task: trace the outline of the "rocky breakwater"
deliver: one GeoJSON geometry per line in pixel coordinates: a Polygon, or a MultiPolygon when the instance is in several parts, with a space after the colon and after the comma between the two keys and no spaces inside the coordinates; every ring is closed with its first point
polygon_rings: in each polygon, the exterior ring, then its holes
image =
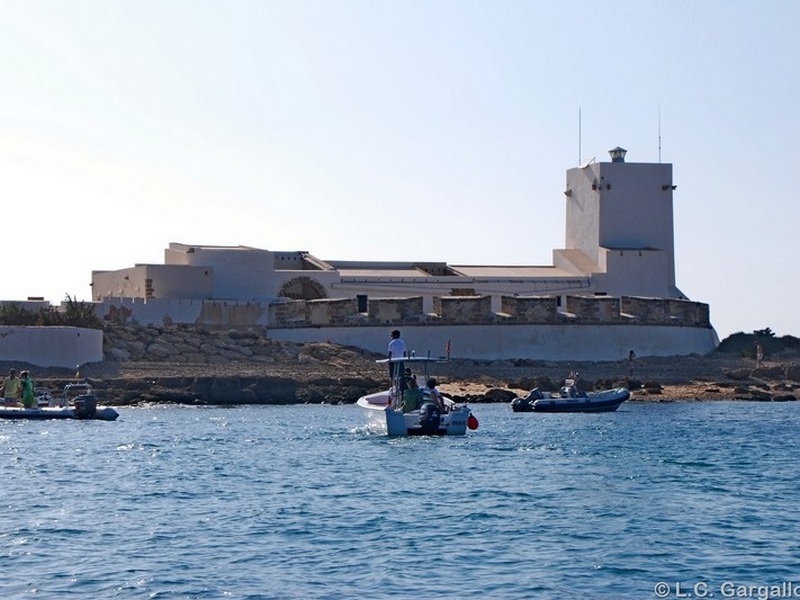
{"type": "MultiPolygon", "coordinates": [[[[237,404],[350,403],[365,393],[378,390],[387,385],[384,369],[375,364],[376,356],[360,350],[323,342],[303,344],[271,340],[258,331],[220,330],[180,327],[108,326],[104,333],[104,361],[80,366],[78,375],[91,381],[100,402],[116,405],[151,403],[210,404],[216,405],[237,404]]],[[[49,369],[48,377],[39,382],[57,390],[75,377],[52,377],[54,371],[49,369]]]]}

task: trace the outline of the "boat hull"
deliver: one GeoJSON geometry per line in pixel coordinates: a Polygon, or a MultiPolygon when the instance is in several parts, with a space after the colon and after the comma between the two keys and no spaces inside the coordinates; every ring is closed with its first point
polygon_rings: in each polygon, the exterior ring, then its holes
{"type": "Polygon", "coordinates": [[[465,435],[468,427],[468,420],[472,411],[465,405],[457,405],[446,399],[450,405],[449,411],[440,415],[438,427],[423,427],[419,412],[404,413],[389,406],[391,395],[390,390],[362,397],[357,401],[357,405],[363,409],[367,418],[367,427],[371,432],[393,436],[412,436],[431,435],[435,436],[456,435],[465,435]]]}
{"type": "Polygon", "coordinates": [[[69,407],[59,408],[48,408],[0,407],[0,419],[46,420],[62,420],[66,419],[85,420],[95,420],[114,421],[120,414],[114,409],[110,407],[98,406],[93,416],[81,416],[74,409],[69,407]]]}
{"type": "Polygon", "coordinates": [[[618,409],[621,404],[630,398],[630,392],[625,388],[616,388],[614,389],[574,396],[528,397],[516,398],[511,404],[513,412],[612,412],[618,409]]]}

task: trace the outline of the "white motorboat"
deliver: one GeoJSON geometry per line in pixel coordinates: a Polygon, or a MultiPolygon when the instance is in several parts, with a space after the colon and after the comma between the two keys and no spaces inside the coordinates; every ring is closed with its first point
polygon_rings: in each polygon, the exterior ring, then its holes
{"type": "Polygon", "coordinates": [[[516,398],[511,403],[513,412],[613,412],[631,396],[627,388],[621,387],[595,392],[584,392],[579,390],[574,379],[567,379],[557,394],[546,395],[537,388],[525,396],[516,398]]]}
{"type": "Polygon", "coordinates": [[[0,406],[0,419],[22,419],[37,420],[60,419],[99,420],[113,421],[120,415],[114,408],[106,406],[98,406],[90,384],[86,382],[66,384],[60,397],[53,396],[49,391],[36,389],[38,407],[28,408],[16,405],[8,405],[0,406]]]}
{"type": "Polygon", "coordinates": [[[441,406],[431,398],[423,394],[417,406],[410,407],[407,398],[408,391],[403,370],[408,367],[415,373],[412,377],[423,392],[430,375],[430,367],[437,359],[410,356],[401,358],[383,359],[376,361],[381,364],[392,366],[392,386],[387,390],[365,395],[358,399],[357,405],[364,409],[367,419],[368,429],[391,436],[428,435],[465,435],[468,428],[477,429],[478,421],[466,404],[460,404],[443,395],[441,406]]]}

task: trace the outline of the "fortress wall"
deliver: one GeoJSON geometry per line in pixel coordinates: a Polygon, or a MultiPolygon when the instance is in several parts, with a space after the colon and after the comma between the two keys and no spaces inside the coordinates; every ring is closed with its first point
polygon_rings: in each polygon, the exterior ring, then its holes
{"type": "Polygon", "coordinates": [[[307,303],[308,307],[307,316],[309,322],[314,325],[331,325],[342,324],[346,322],[346,317],[357,312],[357,300],[354,298],[345,298],[343,299],[324,299],[308,301],[307,303]]]}
{"type": "MultiPolygon", "coordinates": [[[[550,360],[624,360],[631,348],[640,356],[667,356],[710,353],[719,342],[710,324],[708,305],[688,301],[622,297],[618,305],[637,320],[616,320],[615,299],[610,297],[567,299],[567,306],[578,312],[575,322],[565,323],[553,297],[504,297],[501,303],[508,317],[502,322],[490,309],[491,297],[447,297],[436,305],[451,321],[422,314],[422,297],[370,300],[369,315],[357,313],[357,299],[294,301],[264,305],[258,303],[174,300],[170,301],[139,300],[97,304],[107,321],[158,325],[171,322],[202,323],[212,326],[248,326],[269,320],[273,325],[265,328],[269,337],[280,340],[307,342],[326,340],[382,353],[386,350],[387,326],[400,328],[409,347],[420,354],[444,355],[447,343],[451,341],[453,358],[498,359],[528,358],[550,360]]],[[[103,333],[99,330],[69,327],[24,327],[0,326],[0,360],[28,362],[35,365],[69,367],[102,360],[103,333]]]]}
{"type": "MultiPolygon", "coordinates": [[[[409,350],[414,350],[417,356],[429,354],[434,357],[444,357],[448,341],[451,345],[451,359],[500,360],[525,359],[562,361],[577,360],[626,360],[629,351],[633,349],[638,357],[659,356],[703,355],[713,351],[718,343],[715,331],[711,328],[633,324],[576,324],[508,325],[487,324],[430,326],[417,324],[406,324],[398,326],[409,350]]],[[[268,330],[268,336],[273,339],[298,342],[315,342],[324,341],[357,347],[385,355],[388,339],[387,325],[374,326],[310,328],[280,328],[268,330]]]]}
{"type": "Polygon", "coordinates": [[[670,301],[666,299],[631,297],[624,296],[620,299],[622,312],[635,317],[642,323],[651,324],[669,324],[671,321],[670,301]]]}
{"type": "Polygon", "coordinates": [[[491,313],[491,296],[447,296],[433,299],[434,314],[422,314],[422,297],[370,299],[368,316],[358,313],[356,300],[334,301],[292,302],[271,307],[269,337],[297,341],[318,341],[322,339],[383,352],[387,326],[402,328],[404,338],[416,330],[423,344],[419,347],[412,343],[409,347],[420,353],[443,354],[448,339],[457,342],[462,353],[452,355],[480,359],[523,358],[609,360],[624,359],[632,348],[640,356],[664,356],[711,352],[719,342],[708,321],[707,305],[686,301],[629,297],[566,296],[564,306],[566,313],[559,312],[557,297],[501,297],[501,313],[491,313]],[[311,304],[318,313],[312,318],[301,308],[311,304]]]}
{"type": "Polygon", "coordinates": [[[258,302],[210,300],[123,298],[107,298],[95,304],[95,312],[103,322],[121,323],[132,322],[144,325],[154,325],[180,323],[213,326],[247,326],[268,324],[269,306],[258,302]]]}
{"type": "MultiPolygon", "coordinates": [[[[200,313],[193,324],[200,325],[217,326],[221,325],[244,326],[266,324],[267,308],[259,305],[259,303],[251,302],[206,301],[202,304],[200,313]]],[[[175,322],[168,316],[164,316],[163,323],[168,324],[175,322]]]]}
{"type": "Polygon", "coordinates": [[[418,297],[402,298],[383,298],[369,299],[368,306],[368,321],[371,323],[381,323],[386,324],[397,323],[401,323],[407,318],[421,315],[423,312],[423,298],[419,296],[418,297]]]}
{"type": "Polygon", "coordinates": [[[567,296],[566,301],[566,306],[567,312],[574,314],[582,320],[587,322],[610,323],[617,323],[621,321],[620,304],[620,299],[616,297],[574,296],[567,296]]]}
{"type": "Polygon", "coordinates": [[[295,325],[305,325],[308,321],[306,313],[307,302],[295,299],[295,301],[291,301],[273,304],[269,305],[269,321],[277,326],[289,327],[295,325]]]}
{"type": "Polygon", "coordinates": [[[95,312],[101,320],[116,323],[136,322],[145,325],[162,324],[166,315],[172,322],[187,323],[193,323],[198,319],[202,310],[203,300],[183,300],[128,298],[116,297],[114,298],[106,298],[95,304],[95,312]]]}
{"type": "Polygon", "coordinates": [[[670,314],[673,320],[680,324],[703,327],[710,327],[710,317],[709,306],[703,303],[685,300],[669,299],[670,314]]]}
{"type": "Polygon", "coordinates": [[[558,321],[558,298],[549,296],[502,296],[501,301],[501,312],[509,316],[509,322],[550,323],[554,323],[558,321]]]}
{"type": "Polygon", "coordinates": [[[383,325],[427,324],[440,326],[451,325],[499,324],[505,327],[529,324],[589,324],[666,325],[710,328],[709,308],[706,304],[684,300],[634,297],[590,296],[565,296],[564,312],[559,311],[558,298],[550,296],[501,296],[500,301],[501,313],[492,312],[492,296],[433,296],[433,313],[423,313],[423,298],[419,296],[404,298],[370,298],[367,307],[367,314],[358,312],[358,300],[354,298],[324,299],[308,301],[296,300],[274,303],[208,300],[108,299],[96,304],[98,315],[105,321],[116,323],[134,322],[144,325],[176,324],[181,323],[221,327],[262,326],[271,328],[312,326],[317,327],[383,325]]]}
{"type": "MultiPolygon", "coordinates": [[[[63,367],[72,369],[87,362],[98,362],[103,360],[103,330],[73,327],[51,326],[0,326],[0,360],[25,362],[44,367],[63,367]]],[[[32,376],[37,377],[35,371],[32,376]]]]}
{"type": "Polygon", "coordinates": [[[442,323],[479,323],[494,320],[495,316],[492,311],[491,296],[442,296],[433,298],[434,313],[439,314],[442,323]]]}

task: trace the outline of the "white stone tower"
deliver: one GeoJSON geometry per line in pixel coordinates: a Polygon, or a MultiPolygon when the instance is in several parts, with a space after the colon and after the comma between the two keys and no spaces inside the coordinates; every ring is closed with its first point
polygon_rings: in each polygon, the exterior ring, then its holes
{"type": "Polygon", "coordinates": [[[573,273],[581,273],[590,277],[592,292],[600,294],[672,298],[684,298],[675,281],[673,207],[672,164],[625,162],[626,149],[617,147],[610,150],[611,162],[587,164],[567,171],[566,208],[566,249],[554,250],[554,265],[573,273]]]}

